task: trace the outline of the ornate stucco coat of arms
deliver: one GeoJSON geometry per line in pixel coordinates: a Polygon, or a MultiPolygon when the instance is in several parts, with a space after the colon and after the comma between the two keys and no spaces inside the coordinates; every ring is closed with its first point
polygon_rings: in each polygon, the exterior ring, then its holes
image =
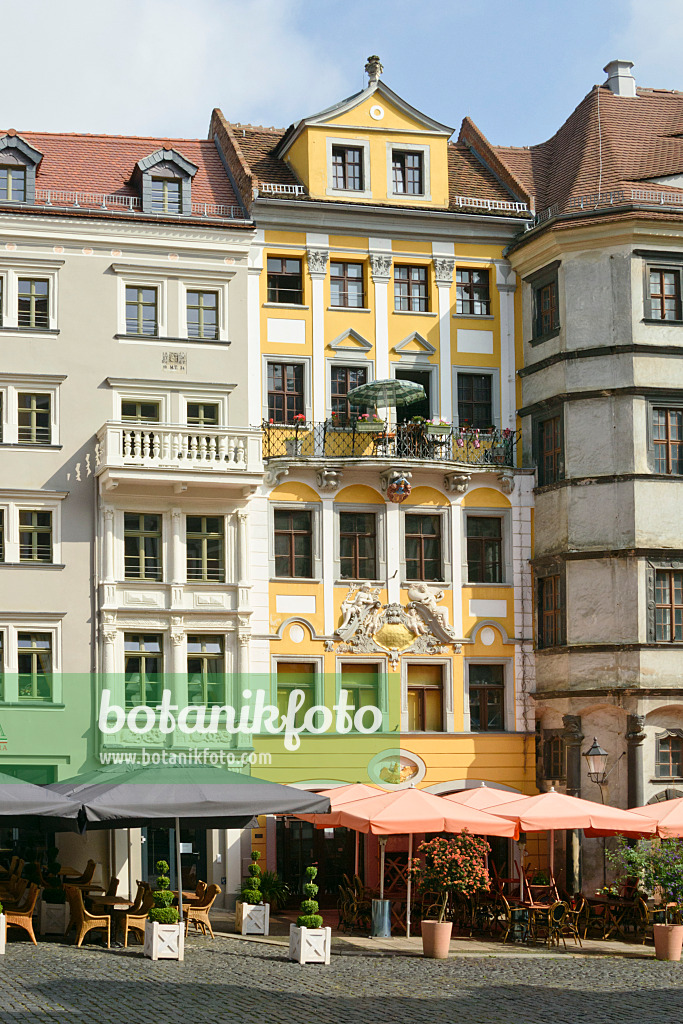
{"type": "Polygon", "coordinates": [[[401,654],[445,654],[445,645],[453,645],[458,653],[460,649],[457,637],[449,625],[447,609],[438,605],[444,599],[444,591],[421,582],[413,582],[408,589],[409,603],[404,606],[397,603],[382,604],[378,596],[381,588],[367,584],[351,587],[341,606],[342,620],[336,632],[342,641],[337,648],[337,653],[388,653],[392,664],[396,664],[401,654]]]}

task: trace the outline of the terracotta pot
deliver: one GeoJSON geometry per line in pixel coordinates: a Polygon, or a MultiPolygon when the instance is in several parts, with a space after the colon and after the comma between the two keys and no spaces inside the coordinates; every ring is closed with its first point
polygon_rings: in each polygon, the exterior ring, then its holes
{"type": "Polygon", "coordinates": [[[680,961],[683,944],[683,925],[661,924],[653,924],[655,953],[657,960],[674,961],[680,961]]]}
{"type": "Polygon", "coordinates": [[[424,956],[429,958],[444,959],[448,957],[452,928],[452,922],[439,922],[435,920],[422,920],[421,929],[424,956]]]}

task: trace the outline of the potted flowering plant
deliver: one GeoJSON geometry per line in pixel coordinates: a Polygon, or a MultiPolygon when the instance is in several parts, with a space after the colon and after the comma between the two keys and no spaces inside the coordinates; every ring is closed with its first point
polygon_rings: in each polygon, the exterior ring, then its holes
{"type": "Polygon", "coordinates": [[[384,421],[378,416],[376,412],[371,413],[373,414],[365,413],[359,415],[355,423],[356,432],[377,432],[378,429],[384,429],[384,421]]]}
{"type": "Polygon", "coordinates": [[[436,417],[426,422],[426,431],[428,434],[441,435],[448,434],[451,429],[451,425],[448,421],[438,417],[436,417]]]}
{"type": "Polygon", "coordinates": [[[683,908],[683,839],[640,840],[630,847],[624,837],[620,837],[616,851],[608,851],[608,857],[621,873],[621,880],[639,878],[643,889],[657,900],[659,908],[654,911],[655,917],[664,918],[653,923],[653,930],[656,959],[680,961],[683,944],[683,926],[681,919],[683,908]]]}
{"type": "Polygon", "coordinates": [[[295,428],[294,437],[287,438],[285,441],[286,454],[290,456],[301,457],[305,438],[299,436],[300,429],[306,427],[306,416],[302,413],[296,413],[292,418],[292,424],[295,428]]]}
{"type": "Polygon", "coordinates": [[[456,892],[468,898],[480,891],[488,891],[490,886],[486,857],[490,849],[489,844],[483,839],[464,830],[459,834],[446,838],[439,837],[422,843],[418,849],[423,858],[417,857],[412,871],[420,892],[437,894],[438,918],[423,920],[421,924],[424,957],[443,959],[448,956],[452,927],[452,922],[444,920],[450,892],[456,892]]]}

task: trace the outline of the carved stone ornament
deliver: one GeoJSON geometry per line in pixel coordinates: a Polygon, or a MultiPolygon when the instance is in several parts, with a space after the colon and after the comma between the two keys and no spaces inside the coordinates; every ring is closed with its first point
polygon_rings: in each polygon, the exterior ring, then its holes
{"type": "Polygon", "coordinates": [[[437,285],[442,284],[452,285],[452,283],[455,260],[450,257],[435,257],[433,261],[434,265],[435,275],[437,285]]]}
{"type": "Polygon", "coordinates": [[[564,715],[562,719],[564,728],[564,737],[566,742],[577,744],[582,742],[584,738],[581,725],[581,717],[577,715],[564,715]]]}
{"type": "Polygon", "coordinates": [[[324,276],[326,272],[329,255],[328,250],[323,250],[307,249],[307,261],[309,274],[313,276],[317,275],[324,276]]]}
{"type": "Polygon", "coordinates": [[[502,492],[508,495],[514,491],[515,485],[515,480],[514,475],[511,471],[506,473],[502,473],[498,475],[498,477],[502,492]]]}
{"type": "Polygon", "coordinates": [[[383,254],[373,253],[369,256],[373,281],[388,281],[391,274],[392,256],[383,254]]]}
{"type": "Polygon", "coordinates": [[[342,619],[336,633],[342,640],[337,653],[389,653],[393,665],[402,653],[415,653],[440,654],[444,652],[442,644],[457,645],[457,637],[448,623],[447,609],[437,604],[444,599],[444,590],[430,588],[426,583],[415,582],[408,588],[409,603],[404,607],[396,603],[382,604],[379,599],[380,588],[367,584],[351,587],[341,607],[342,619]]]}
{"type": "Polygon", "coordinates": [[[287,477],[289,474],[289,468],[286,466],[276,466],[274,467],[268,467],[264,473],[264,481],[267,487],[277,487],[283,478],[287,477]]]}
{"type": "Polygon", "coordinates": [[[326,467],[316,473],[316,479],[318,487],[321,491],[327,491],[332,492],[337,490],[343,478],[343,470],[326,467]]]}
{"type": "Polygon", "coordinates": [[[627,724],[627,742],[631,744],[637,745],[641,743],[645,740],[646,736],[644,729],[646,720],[645,716],[637,715],[628,715],[627,724]]]}
{"type": "Polygon", "coordinates": [[[464,473],[453,472],[444,475],[444,487],[446,491],[454,493],[466,494],[471,480],[471,475],[464,473]]]}
{"type": "Polygon", "coordinates": [[[382,491],[386,493],[390,485],[394,484],[402,480],[407,482],[411,480],[412,476],[411,471],[402,468],[394,469],[383,470],[380,475],[380,484],[382,491]]]}

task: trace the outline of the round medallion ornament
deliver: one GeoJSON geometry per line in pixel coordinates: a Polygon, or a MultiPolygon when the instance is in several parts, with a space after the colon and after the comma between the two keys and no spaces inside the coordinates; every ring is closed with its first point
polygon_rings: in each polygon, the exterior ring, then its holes
{"type": "Polygon", "coordinates": [[[369,113],[371,117],[375,120],[382,120],[385,112],[382,106],[378,105],[373,105],[370,109],[369,113]]]}
{"type": "Polygon", "coordinates": [[[388,485],[387,490],[387,496],[390,502],[395,503],[402,503],[410,495],[412,488],[410,482],[404,477],[399,477],[388,485]]]}

